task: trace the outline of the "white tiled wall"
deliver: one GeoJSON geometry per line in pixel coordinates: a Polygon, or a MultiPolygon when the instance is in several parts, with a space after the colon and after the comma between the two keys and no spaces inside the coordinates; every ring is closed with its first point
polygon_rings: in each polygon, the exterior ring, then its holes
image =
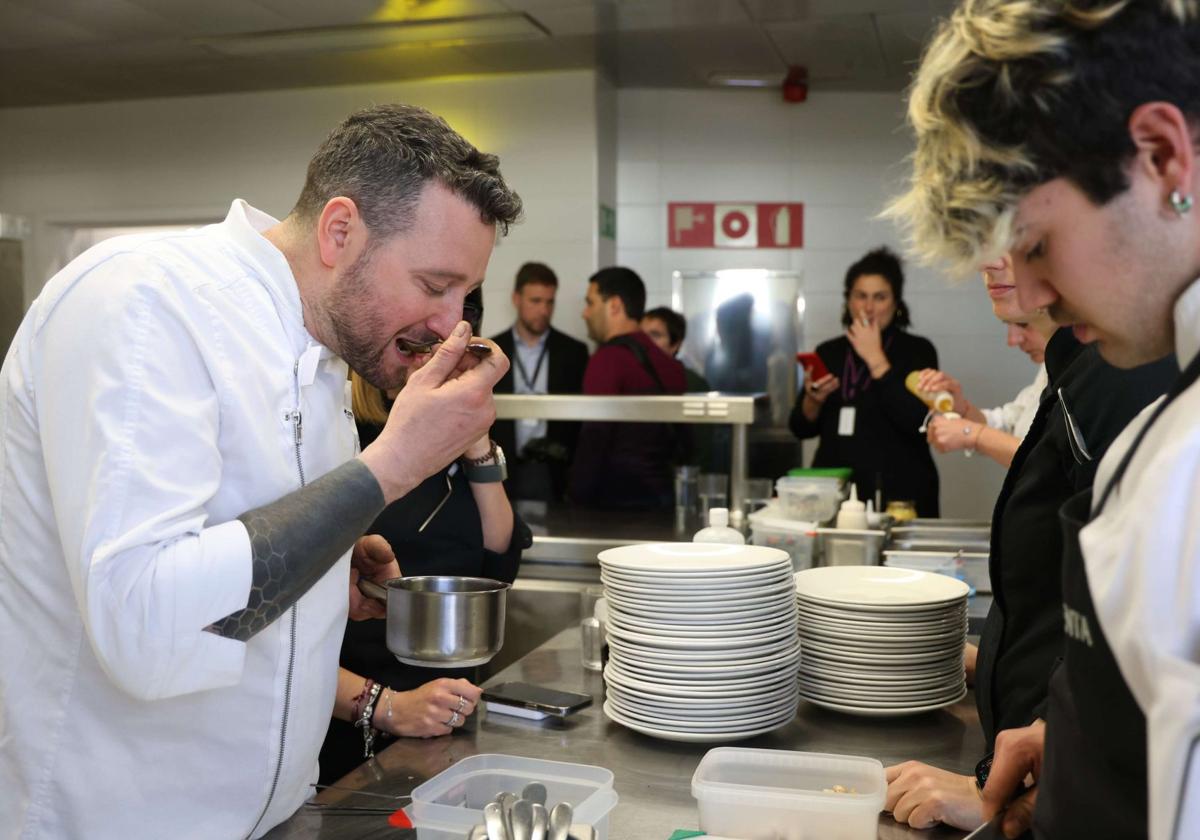
{"type": "MultiPolygon", "coordinates": [[[[637,270],[647,282],[649,305],[670,305],[671,275],[676,270],[751,267],[802,271],[806,296],[805,343],[810,347],[839,333],[845,269],[868,249],[881,244],[901,247],[894,225],[875,216],[900,188],[911,143],[903,124],[903,98],[889,94],[811,94],[806,104],[787,104],[773,91],[628,90],[618,93],[618,261],[637,270]],[[666,249],[666,204],[671,201],[802,201],[805,205],[804,250],[666,249]]],[[[954,285],[938,273],[908,265],[906,293],[918,334],[926,335],[936,345],[942,366],[966,382],[971,399],[986,406],[1007,400],[1033,378],[1034,369],[1023,354],[1005,347],[1003,327],[994,319],[978,281],[972,278],[954,285]]],[[[990,516],[1004,471],[989,460],[937,455],[942,481],[943,516],[990,516]]]]}

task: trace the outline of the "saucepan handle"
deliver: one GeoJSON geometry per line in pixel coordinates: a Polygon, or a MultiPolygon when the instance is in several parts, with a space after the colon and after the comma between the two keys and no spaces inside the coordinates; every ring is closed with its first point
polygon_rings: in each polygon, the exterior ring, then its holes
{"type": "Polygon", "coordinates": [[[387,588],[375,582],[360,576],[357,581],[357,587],[363,595],[382,601],[386,604],[388,599],[388,592],[387,588]]]}

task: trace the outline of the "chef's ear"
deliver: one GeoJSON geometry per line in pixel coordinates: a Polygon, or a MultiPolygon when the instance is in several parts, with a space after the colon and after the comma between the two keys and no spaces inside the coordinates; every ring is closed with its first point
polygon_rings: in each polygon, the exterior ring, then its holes
{"type": "Polygon", "coordinates": [[[1128,120],[1128,130],[1136,150],[1133,173],[1153,179],[1161,192],[1164,206],[1168,205],[1168,196],[1173,190],[1189,197],[1194,194],[1193,182],[1196,176],[1196,143],[1191,124],[1175,104],[1164,102],[1148,102],[1135,109],[1128,120]]]}
{"type": "Polygon", "coordinates": [[[327,267],[332,268],[344,263],[349,258],[356,259],[365,242],[366,231],[356,205],[352,199],[339,196],[331,199],[326,203],[317,221],[316,234],[318,249],[321,261],[327,267]]]}

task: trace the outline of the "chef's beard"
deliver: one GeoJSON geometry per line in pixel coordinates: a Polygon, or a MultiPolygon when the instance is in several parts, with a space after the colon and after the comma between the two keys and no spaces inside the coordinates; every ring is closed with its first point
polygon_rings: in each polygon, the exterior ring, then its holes
{"type": "Polygon", "coordinates": [[[385,391],[401,387],[406,377],[406,370],[390,375],[384,369],[383,358],[394,339],[381,338],[387,334],[387,327],[380,312],[370,303],[368,274],[371,253],[368,249],[338,277],[328,298],[326,310],[337,345],[337,352],[352,370],[373,386],[385,391]]]}

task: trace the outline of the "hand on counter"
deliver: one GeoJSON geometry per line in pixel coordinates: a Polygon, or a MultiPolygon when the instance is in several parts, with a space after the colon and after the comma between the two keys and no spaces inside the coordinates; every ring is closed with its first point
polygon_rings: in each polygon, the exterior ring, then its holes
{"type": "Polygon", "coordinates": [[[482,690],[465,679],[438,678],[410,691],[389,692],[390,698],[385,696],[382,703],[377,704],[373,720],[375,727],[394,736],[426,738],[449,734],[475,712],[482,690]]]}
{"type": "Polygon", "coordinates": [[[884,809],[891,812],[897,821],[918,829],[928,829],[941,822],[964,830],[972,830],[983,823],[983,801],[974,777],[955,774],[913,760],[886,768],[885,773],[888,784],[884,809]]]}

